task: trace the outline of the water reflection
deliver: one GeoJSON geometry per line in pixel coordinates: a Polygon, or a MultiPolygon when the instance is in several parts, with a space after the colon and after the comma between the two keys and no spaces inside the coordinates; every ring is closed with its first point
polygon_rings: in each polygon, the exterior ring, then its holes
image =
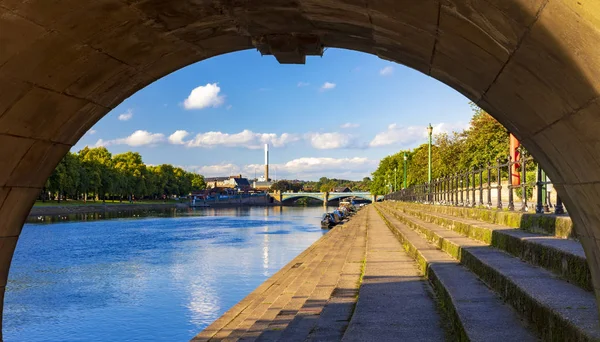
{"type": "Polygon", "coordinates": [[[319,220],[324,208],[265,207],[261,208],[237,208],[137,213],[115,213],[119,219],[105,220],[106,216],[92,215],[79,222],[74,221],[57,224],[26,224],[21,235],[10,272],[5,301],[4,338],[10,341],[187,341],[321,236],[319,220]]]}

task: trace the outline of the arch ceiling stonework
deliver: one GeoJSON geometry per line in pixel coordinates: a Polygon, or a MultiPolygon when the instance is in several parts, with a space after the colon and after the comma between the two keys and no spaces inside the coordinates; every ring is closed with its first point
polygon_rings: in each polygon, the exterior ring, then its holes
{"type": "Polygon", "coordinates": [[[290,0],[228,0],[212,1],[190,0],[0,0],[0,291],[2,296],[13,251],[27,213],[49,174],[61,158],[94,123],[128,96],[166,74],[203,59],[243,49],[256,48],[263,54],[272,54],[282,63],[303,63],[306,55],[319,55],[324,47],[337,47],[361,51],[409,66],[445,83],[462,93],[493,115],[515,134],[547,171],[568,208],[590,264],[597,295],[600,291],[600,3],[594,0],[290,0]]]}

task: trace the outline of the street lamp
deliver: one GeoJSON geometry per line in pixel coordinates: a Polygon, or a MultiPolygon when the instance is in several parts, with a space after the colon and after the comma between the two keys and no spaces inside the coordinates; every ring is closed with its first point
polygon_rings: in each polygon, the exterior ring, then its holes
{"type": "Polygon", "coordinates": [[[404,162],[404,179],[403,188],[405,189],[407,186],[407,154],[408,153],[404,152],[404,158],[403,156],[404,162]]]}
{"type": "Polygon", "coordinates": [[[431,202],[431,193],[432,171],[432,134],[433,128],[430,123],[427,128],[428,134],[428,187],[428,201],[431,202]]]}
{"type": "Polygon", "coordinates": [[[432,134],[433,128],[430,123],[427,128],[428,134],[428,182],[431,183],[432,179],[432,134]]]}

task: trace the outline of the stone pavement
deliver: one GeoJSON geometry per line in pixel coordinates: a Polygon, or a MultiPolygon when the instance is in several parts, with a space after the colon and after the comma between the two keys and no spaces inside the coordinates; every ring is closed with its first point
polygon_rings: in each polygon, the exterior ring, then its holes
{"type": "Polygon", "coordinates": [[[413,259],[405,253],[401,244],[370,205],[367,210],[371,211],[368,223],[368,233],[366,260],[366,265],[357,306],[343,341],[367,341],[375,339],[379,341],[444,341],[444,332],[429,284],[422,275],[413,259]]]}
{"type": "Polygon", "coordinates": [[[333,229],[193,339],[196,341],[219,340],[302,341],[362,341],[374,339],[392,341],[401,336],[409,340],[438,341],[444,339],[444,333],[428,283],[421,275],[414,261],[402,250],[402,246],[390,231],[374,209],[370,206],[362,210],[347,223],[333,229]]]}

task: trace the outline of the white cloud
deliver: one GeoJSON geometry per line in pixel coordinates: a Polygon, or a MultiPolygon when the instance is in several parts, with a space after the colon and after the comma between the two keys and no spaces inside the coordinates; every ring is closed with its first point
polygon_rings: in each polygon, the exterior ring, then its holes
{"type": "Polygon", "coordinates": [[[218,107],[223,104],[225,100],[225,96],[219,95],[221,88],[215,83],[210,84],[206,84],[205,86],[200,86],[192,90],[188,98],[184,101],[184,105],[185,109],[202,109],[212,107],[218,107]]]}
{"type": "Polygon", "coordinates": [[[297,83],[297,87],[303,87],[308,86],[311,84],[307,82],[301,82],[303,81],[297,83]]]}
{"type": "MultiPolygon", "coordinates": [[[[315,180],[323,176],[330,177],[359,180],[366,176],[368,176],[377,165],[378,161],[365,158],[326,158],[306,157],[292,160],[282,164],[270,164],[270,176],[274,178],[277,173],[277,179],[294,179],[315,180]]],[[[202,166],[192,166],[186,167],[187,170],[198,172],[208,177],[217,176],[226,176],[241,173],[244,177],[253,178],[256,171],[257,175],[262,175],[265,166],[261,164],[248,164],[242,166],[230,163],[223,163],[214,165],[202,166]]]]}
{"type": "Polygon", "coordinates": [[[395,69],[391,66],[387,66],[385,67],[379,71],[379,74],[383,76],[387,76],[392,74],[394,70],[395,69]]]}
{"type": "Polygon", "coordinates": [[[133,111],[130,109],[129,109],[124,113],[123,113],[118,116],[118,120],[123,121],[127,121],[131,119],[133,115],[133,111]]]}
{"type": "Polygon", "coordinates": [[[158,143],[163,142],[165,138],[164,134],[160,133],[151,133],[147,131],[142,130],[138,130],[134,132],[134,133],[127,137],[110,140],[106,140],[100,139],[97,141],[96,146],[124,145],[128,145],[133,147],[149,145],[154,145],[158,143]]]}
{"type": "Polygon", "coordinates": [[[86,134],[87,135],[92,135],[96,134],[97,131],[93,129],[91,129],[87,131],[86,134]]]}
{"type": "MultiPolygon", "coordinates": [[[[377,134],[369,144],[370,147],[374,147],[392,145],[400,145],[406,147],[414,145],[420,142],[426,143],[427,133],[426,126],[399,126],[395,123],[388,126],[387,130],[377,134]]],[[[454,131],[458,131],[466,128],[469,124],[459,123],[440,123],[433,126],[433,134],[444,133],[448,133],[454,131]]]]}
{"type": "Polygon", "coordinates": [[[230,163],[223,163],[219,164],[203,166],[193,166],[185,167],[183,168],[192,171],[197,172],[207,177],[228,176],[241,173],[241,168],[237,165],[230,163]]]}
{"type": "Polygon", "coordinates": [[[306,138],[311,144],[314,148],[319,149],[337,149],[353,147],[355,145],[353,136],[348,134],[344,134],[336,132],[329,133],[310,133],[306,134],[306,138]]]}
{"type": "Polygon", "coordinates": [[[182,145],[186,143],[182,140],[185,139],[189,134],[190,133],[184,130],[178,130],[171,134],[168,138],[169,143],[177,145],[182,145]]]}
{"type": "Polygon", "coordinates": [[[321,86],[320,90],[323,91],[334,89],[336,87],[336,83],[326,82],[321,86]]]}
{"type": "Polygon", "coordinates": [[[339,127],[346,129],[351,128],[357,128],[361,125],[354,123],[353,123],[347,122],[349,123],[345,123],[339,127]]]}
{"type": "Polygon", "coordinates": [[[285,133],[278,135],[274,133],[256,133],[249,130],[245,130],[241,132],[233,134],[213,131],[204,133],[199,133],[191,140],[187,142],[187,146],[192,147],[202,147],[207,148],[219,146],[232,147],[242,147],[252,149],[261,149],[265,143],[267,143],[275,147],[280,147],[300,139],[301,138],[294,134],[285,133]]]}

